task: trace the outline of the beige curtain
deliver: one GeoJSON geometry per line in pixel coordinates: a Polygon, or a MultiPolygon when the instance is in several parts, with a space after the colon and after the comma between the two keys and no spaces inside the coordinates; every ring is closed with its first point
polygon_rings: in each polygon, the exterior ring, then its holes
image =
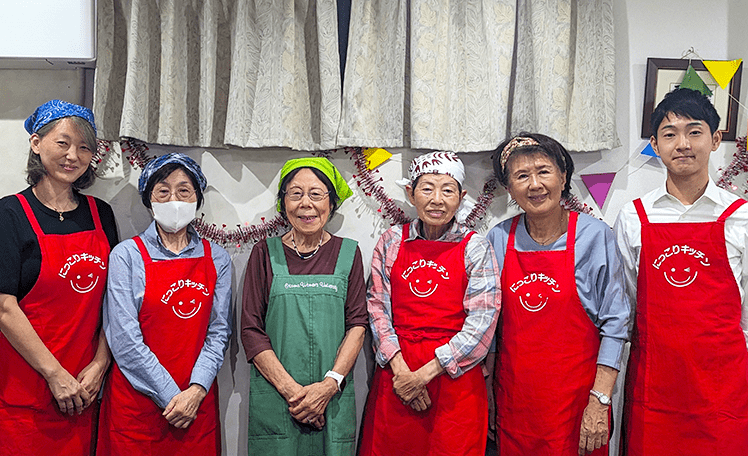
{"type": "Polygon", "coordinates": [[[338,143],[342,145],[426,148],[459,151],[480,151],[495,147],[504,136],[505,131],[513,49],[516,0],[414,0],[408,1],[386,0],[377,2],[353,0],[343,99],[343,108],[338,143]]]}
{"type": "Polygon", "coordinates": [[[245,147],[268,147],[279,146],[305,150],[334,148],[340,113],[340,71],[337,35],[337,8],[334,0],[99,0],[99,56],[95,81],[94,109],[103,139],[130,137],[153,143],[187,146],[219,147],[226,145],[245,147]]]}
{"type": "Polygon", "coordinates": [[[523,130],[542,132],[557,139],[569,149],[588,151],[614,148],[620,146],[616,131],[615,112],[615,65],[613,27],[612,0],[518,0],[516,78],[511,106],[512,114],[510,131],[513,135],[523,130]]]}
{"type": "Polygon", "coordinates": [[[352,0],[347,61],[342,95],[338,45],[337,6],[335,0],[99,0],[99,53],[95,83],[94,109],[102,138],[133,137],[147,142],[188,146],[286,147],[299,150],[329,149],[339,146],[405,147],[469,152],[494,149],[505,137],[525,129],[551,135],[572,150],[610,149],[619,146],[615,122],[615,87],[612,0],[352,0]]]}
{"type": "Polygon", "coordinates": [[[341,145],[445,149],[468,152],[494,149],[508,134],[526,130],[549,134],[574,150],[597,150],[619,146],[615,128],[615,93],[612,0],[441,0],[381,1],[353,0],[349,46],[343,93],[343,109],[338,141],[341,145]]]}

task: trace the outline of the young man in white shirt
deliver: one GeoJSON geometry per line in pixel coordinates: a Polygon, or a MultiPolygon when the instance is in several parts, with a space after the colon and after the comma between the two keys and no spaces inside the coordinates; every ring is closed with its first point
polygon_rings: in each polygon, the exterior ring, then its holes
{"type": "Polygon", "coordinates": [[[710,101],[698,91],[681,88],[668,94],[653,112],[651,145],[667,169],[667,179],[661,187],[624,206],[615,224],[615,231],[623,259],[629,296],[636,306],[630,358],[626,376],[624,419],[621,444],[625,456],[719,454],[723,456],[745,455],[748,450],[748,314],[744,293],[748,286],[748,205],[736,196],[716,186],[708,174],[709,156],[720,146],[719,116],[710,101]]]}

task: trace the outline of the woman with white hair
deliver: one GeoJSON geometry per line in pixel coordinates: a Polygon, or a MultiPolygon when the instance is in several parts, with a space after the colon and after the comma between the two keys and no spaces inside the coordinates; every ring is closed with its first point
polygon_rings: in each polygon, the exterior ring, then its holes
{"type": "Polygon", "coordinates": [[[419,217],[413,222],[392,227],[382,235],[373,253],[372,272],[367,294],[367,302],[378,366],[374,376],[365,412],[360,455],[484,455],[487,429],[487,404],[486,389],[481,369],[474,369],[486,355],[494,333],[500,305],[493,249],[486,239],[456,221],[455,215],[466,193],[462,188],[465,172],[461,160],[453,152],[434,152],[415,158],[409,168],[408,198],[416,208],[419,217]]]}

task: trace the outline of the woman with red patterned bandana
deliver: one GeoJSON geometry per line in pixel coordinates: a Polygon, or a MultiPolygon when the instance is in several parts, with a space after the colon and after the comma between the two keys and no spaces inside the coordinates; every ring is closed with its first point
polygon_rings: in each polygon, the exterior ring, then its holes
{"type": "Polygon", "coordinates": [[[627,326],[630,310],[623,286],[624,280],[621,260],[612,231],[606,224],[592,217],[564,209],[560,204],[562,196],[568,196],[574,165],[570,155],[560,143],[544,135],[524,133],[501,144],[493,156],[495,173],[523,213],[496,225],[487,236],[495,249],[501,272],[502,314],[497,333],[497,349],[494,386],[498,450],[501,456],[535,456],[608,455],[610,399],[627,337],[627,326]]]}
{"type": "Polygon", "coordinates": [[[485,357],[492,339],[500,305],[493,250],[487,240],[456,221],[455,215],[466,193],[462,188],[465,172],[461,160],[453,152],[434,152],[415,158],[410,166],[407,193],[418,214],[418,219],[402,226],[395,226],[383,234],[374,251],[367,301],[378,366],[375,372],[365,411],[360,455],[474,455],[485,454],[487,426],[487,400],[484,379],[480,368],[475,368],[485,357]]]}
{"type": "Polygon", "coordinates": [[[26,130],[31,134],[27,170],[28,189],[0,200],[0,332],[0,359],[3,365],[0,375],[0,455],[90,455],[92,438],[95,433],[95,402],[111,358],[101,327],[101,304],[106,280],[109,250],[119,241],[112,208],[102,201],[78,192],[93,185],[95,177],[91,163],[96,147],[96,130],[92,112],[88,108],[58,100],[52,100],[38,107],[25,123],[26,130]]]}
{"type": "Polygon", "coordinates": [[[218,245],[201,238],[190,224],[202,202],[207,182],[198,164],[184,153],[170,153],[149,161],[141,174],[138,187],[144,205],[152,211],[154,221],[143,233],[116,246],[110,256],[110,270],[104,307],[104,328],[115,362],[104,390],[101,408],[97,455],[157,456],[220,455],[221,445],[216,376],[222,364],[231,331],[231,262],[228,253],[218,245]]]}

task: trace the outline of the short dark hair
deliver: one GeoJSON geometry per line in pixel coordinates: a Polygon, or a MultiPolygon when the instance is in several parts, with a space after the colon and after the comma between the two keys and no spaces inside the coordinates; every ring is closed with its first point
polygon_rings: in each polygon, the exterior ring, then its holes
{"type": "Polygon", "coordinates": [[[172,162],[163,166],[153,173],[150,177],[141,196],[141,199],[146,208],[151,209],[151,202],[150,200],[153,189],[157,183],[162,181],[175,171],[182,169],[189,178],[192,185],[196,192],[197,200],[197,208],[201,207],[203,202],[203,193],[199,185],[195,176],[183,164],[172,162]]]}
{"type": "Polygon", "coordinates": [[[336,212],[340,204],[339,197],[330,179],[319,169],[311,167],[300,167],[291,171],[282,179],[277,196],[280,207],[279,212],[284,220],[288,221],[286,211],[284,198],[287,185],[296,175],[301,169],[310,169],[315,175],[325,186],[329,192],[330,212],[329,217],[332,217],[336,212]]]}
{"type": "MultiPolygon", "coordinates": [[[[73,116],[61,118],[51,121],[36,131],[36,134],[42,140],[62,119],[70,119],[74,126],[82,137],[93,154],[95,154],[97,149],[97,142],[94,130],[90,123],[81,117],[73,116]]],[[[26,173],[26,181],[32,187],[37,185],[48,172],[42,163],[40,155],[36,154],[30,146],[27,162],[26,173]]],[[[89,188],[94,182],[96,177],[94,168],[90,164],[85,171],[72,185],[73,190],[79,190],[89,188]]]]}
{"type": "Polygon", "coordinates": [[[711,101],[704,95],[701,92],[687,88],[678,88],[666,94],[662,101],[658,104],[653,113],[650,122],[651,136],[657,137],[657,131],[664,118],[670,114],[695,120],[703,120],[709,125],[711,135],[715,133],[719,127],[720,117],[711,101]]]}
{"type": "Polygon", "coordinates": [[[507,172],[508,164],[517,156],[524,155],[543,154],[555,162],[561,172],[565,175],[566,179],[565,185],[562,191],[562,197],[567,198],[571,196],[571,180],[574,170],[574,163],[568,151],[559,142],[552,138],[542,134],[536,133],[522,132],[515,136],[516,137],[530,138],[536,141],[538,145],[519,146],[513,150],[504,166],[501,165],[501,158],[502,152],[507,145],[514,137],[509,138],[502,142],[493,153],[492,158],[495,175],[504,188],[508,188],[509,173],[507,172]]]}

